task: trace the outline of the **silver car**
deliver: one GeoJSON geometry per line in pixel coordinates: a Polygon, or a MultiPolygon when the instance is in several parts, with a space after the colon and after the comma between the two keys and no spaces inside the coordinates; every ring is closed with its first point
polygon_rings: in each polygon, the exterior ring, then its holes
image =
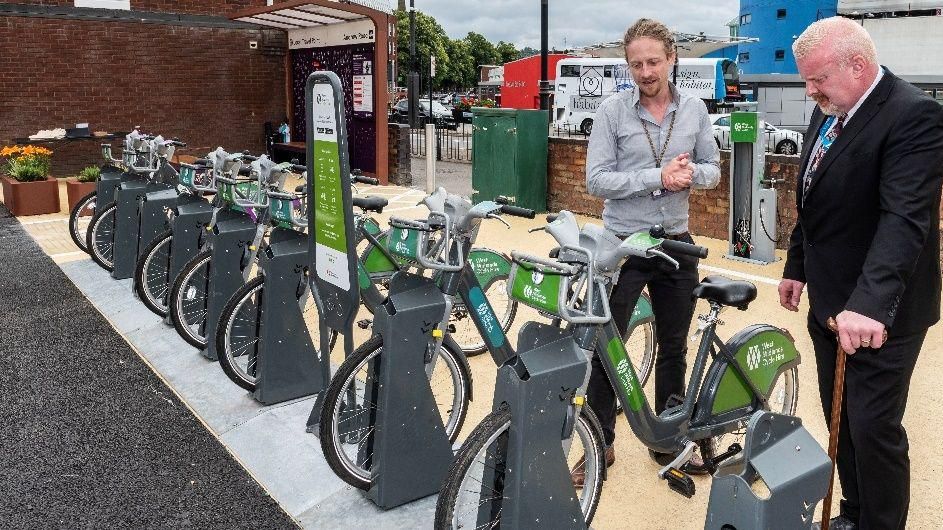
{"type": "MultiPolygon", "coordinates": [[[[778,128],[765,122],[765,131],[767,146],[767,150],[776,154],[793,155],[798,154],[803,141],[803,135],[799,132],[778,128]]],[[[721,149],[731,149],[730,134],[730,114],[718,114],[710,116],[716,142],[721,149]]]]}

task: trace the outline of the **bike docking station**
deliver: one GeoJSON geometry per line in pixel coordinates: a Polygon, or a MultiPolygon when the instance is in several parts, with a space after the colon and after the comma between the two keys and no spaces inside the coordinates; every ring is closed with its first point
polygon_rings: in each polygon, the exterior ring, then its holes
{"type": "MultiPolygon", "coordinates": [[[[226,153],[219,149],[210,156],[211,168],[205,168],[201,165],[181,164],[178,178],[181,185],[190,189],[192,193],[181,193],[173,207],[171,222],[172,237],[170,242],[169,261],[167,275],[171,282],[178,276],[188,262],[199,253],[206,233],[206,226],[212,221],[214,206],[200,194],[207,193],[216,193],[216,177],[240,162],[226,161],[226,153]],[[214,172],[208,183],[199,183],[195,172],[208,170],[214,172]]],[[[163,322],[172,326],[172,318],[169,311],[163,322]]]]}
{"type": "Polygon", "coordinates": [[[309,285],[309,235],[300,230],[308,225],[307,206],[302,217],[295,215],[298,198],[292,194],[269,191],[269,210],[274,226],[265,249],[258,255],[258,264],[264,279],[263,295],[260,302],[260,314],[256,355],[257,384],[252,397],[263,404],[268,405],[311,395],[323,390],[324,370],[330,368],[319,363],[318,346],[314,344],[303,314],[303,309],[311,291],[309,285]]]}
{"type": "MultiPolygon", "coordinates": [[[[369,362],[371,368],[363,384],[364,401],[396,404],[369,410],[359,404],[341,412],[341,422],[355,432],[344,436],[359,437],[358,458],[370,472],[370,484],[365,495],[381,509],[390,509],[436,493],[453,459],[452,447],[434,398],[427,374],[431,368],[442,340],[455,342],[438,326],[449,313],[445,299],[434,279],[406,273],[395,273],[390,280],[388,300],[374,310],[373,333],[383,338],[382,355],[369,362]],[[370,421],[374,428],[356,428],[370,421]]],[[[326,388],[329,382],[328,327],[344,334],[345,357],[350,358],[353,352],[352,328],[359,301],[358,278],[346,129],[341,86],[336,75],[330,72],[316,72],[309,77],[307,88],[309,159],[310,206],[314,212],[309,222],[314,241],[311,249],[314,266],[313,284],[318,308],[322,317],[320,357],[326,388]]],[[[415,253],[427,240],[420,231],[393,227],[388,239],[408,244],[415,253]]],[[[309,430],[321,434],[319,421],[324,403],[323,391],[317,398],[308,421],[309,430]]]]}
{"type": "Polygon", "coordinates": [[[218,360],[215,337],[220,317],[225,305],[237,290],[247,281],[266,225],[259,221],[259,217],[268,215],[268,205],[265,191],[274,164],[263,155],[252,163],[254,171],[258,177],[256,181],[237,181],[234,174],[230,177],[216,176],[217,193],[221,194],[224,202],[231,206],[217,210],[211,223],[206,226],[205,243],[211,254],[208,275],[205,327],[206,347],[200,353],[212,362],[218,360]]]}
{"type": "Polygon", "coordinates": [[[748,425],[742,457],[721,466],[713,477],[705,525],[705,530],[785,529],[812,529],[815,507],[825,496],[829,487],[832,469],[828,455],[803,426],[799,418],[763,411],[755,412],[748,425]]]}
{"type": "Polygon", "coordinates": [[[332,72],[318,71],[310,75],[306,83],[307,146],[308,248],[309,286],[319,313],[319,328],[320,342],[316,347],[317,370],[320,376],[315,391],[319,392],[306,425],[308,432],[318,433],[317,423],[323,400],[323,393],[330,381],[331,329],[342,335],[345,358],[353,353],[353,326],[360,303],[358,268],[352,198],[350,187],[350,168],[346,122],[343,106],[343,90],[338,76],[332,72]]]}
{"type": "Polygon", "coordinates": [[[765,125],[756,111],[756,103],[731,103],[735,110],[730,117],[731,144],[729,200],[730,206],[728,252],[725,258],[749,263],[765,265],[776,262],[777,224],[777,194],[776,185],[784,181],[765,177],[766,142],[765,125]]]}

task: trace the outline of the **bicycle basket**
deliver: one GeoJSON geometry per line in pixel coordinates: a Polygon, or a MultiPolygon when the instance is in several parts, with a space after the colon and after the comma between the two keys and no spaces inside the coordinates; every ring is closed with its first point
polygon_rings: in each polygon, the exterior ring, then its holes
{"type": "Polygon", "coordinates": [[[418,265],[421,249],[428,249],[428,243],[429,231],[415,228],[397,226],[393,226],[390,231],[386,242],[387,248],[392,255],[411,264],[418,265]]]}
{"type": "Polygon", "coordinates": [[[515,300],[528,306],[551,315],[560,316],[561,312],[561,307],[565,302],[569,285],[573,275],[571,270],[535,263],[518,256],[512,259],[512,266],[508,283],[508,295],[515,300]]]}
{"type": "Polygon", "coordinates": [[[269,208],[272,221],[283,228],[290,228],[297,227],[302,228],[306,227],[307,223],[303,209],[303,200],[287,194],[269,192],[269,208]]]}

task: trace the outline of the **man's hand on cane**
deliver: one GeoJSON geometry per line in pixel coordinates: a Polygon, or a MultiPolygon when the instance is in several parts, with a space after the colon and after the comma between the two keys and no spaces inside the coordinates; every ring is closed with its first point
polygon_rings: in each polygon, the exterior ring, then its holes
{"type": "Polygon", "coordinates": [[[881,347],[886,339],[885,327],[882,323],[860,314],[846,310],[838,314],[836,318],[838,336],[841,347],[847,354],[852,355],[860,348],[870,348],[877,349],[881,347]]]}

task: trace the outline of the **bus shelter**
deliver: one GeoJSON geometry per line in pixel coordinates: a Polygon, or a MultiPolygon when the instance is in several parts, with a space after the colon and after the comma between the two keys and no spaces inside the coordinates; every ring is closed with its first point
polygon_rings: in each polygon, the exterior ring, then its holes
{"type": "Polygon", "coordinates": [[[300,159],[305,156],[306,134],[305,96],[304,91],[307,78],[312,72],[322,70],[332,71],[340,77],[344,92],[351,167],[378,178],[385,184],[388,180],[388,84],[395,76],[396,45],[395,18],[391,13],[362,4],[329,0],[287,0],[271,6],[244,9],[231,15],[231,19],[287,31],[288,49],[285,60],[286,115],[289,122],[291,141],[274,145],[274,150],[291,152],[300,159]]]}

